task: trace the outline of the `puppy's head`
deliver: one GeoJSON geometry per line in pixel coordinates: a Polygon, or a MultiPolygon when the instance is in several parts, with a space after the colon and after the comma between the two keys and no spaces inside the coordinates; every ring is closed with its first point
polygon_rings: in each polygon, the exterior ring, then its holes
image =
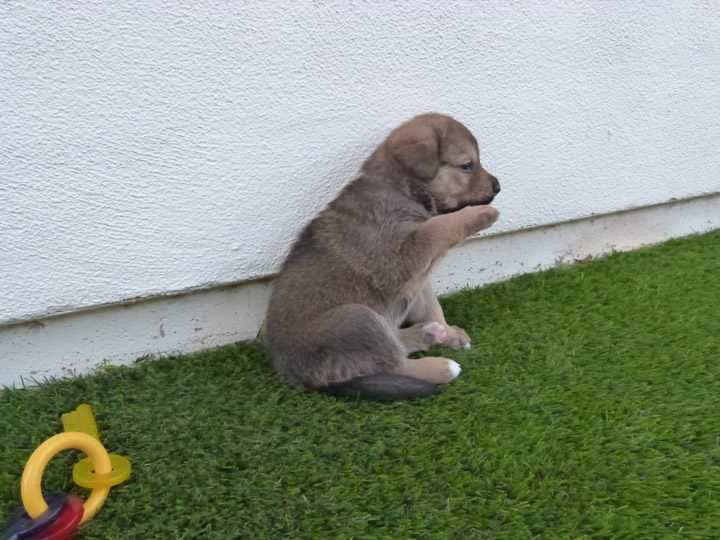
{"type": "Polygon", "coordinates": [[[388,160],[394,163],[396,169],[407,178],[432,196],[439,213],[453,212],[467,206],[489,204],[500,191],[498,179],[485,170],[480,163],[477,140],[464,125],[450,117],[438,114],[425,114],[414,118],[403,124],[391,133],[383,145],[388,160]]]}

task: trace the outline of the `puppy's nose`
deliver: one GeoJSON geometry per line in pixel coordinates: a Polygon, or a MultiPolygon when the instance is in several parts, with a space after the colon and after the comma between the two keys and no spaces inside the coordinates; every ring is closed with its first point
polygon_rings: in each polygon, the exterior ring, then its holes
{"type": "Polygon", "coordinates": [[[492,186],[493,192],[496,196],[501,190],[501,188],[498,180],[494,177],[492,177],[492,186]]]}

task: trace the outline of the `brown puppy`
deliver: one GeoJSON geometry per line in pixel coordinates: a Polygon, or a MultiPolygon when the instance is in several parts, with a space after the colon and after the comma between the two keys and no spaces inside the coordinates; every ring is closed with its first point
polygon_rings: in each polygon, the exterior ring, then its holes
{"type": "Polygon", "coordinates": [[[410,399],[435,393],[437,384],[449,382],[461,372],[456,362],[442,357],[408,358],[408,354],[440,343],[457,349],[471,346],[466,331],[448,324],[427,280],[433,265],[453,246],[494,223],[500,214],[488,205],[500,190],[498,180],[482,168],[479,161],[477,140],[464,125],[447,116],[427,113],[406,122],[392,132],[363,165],[360,176],[348,185],[302,232],[286,260],[274,288],[267,319],[267,345],[277,373],[294,383],[340,395],[380,400],[410,399]],[[403,322],[412,326],[399,329],[403,322]]]}

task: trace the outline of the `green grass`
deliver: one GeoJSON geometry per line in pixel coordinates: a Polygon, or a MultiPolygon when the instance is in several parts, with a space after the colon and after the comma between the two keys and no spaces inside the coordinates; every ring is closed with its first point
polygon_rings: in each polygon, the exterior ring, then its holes
{"type": "MultiPolygon", "coordinates": [[[[444,353],[463,364],[463,374],[441,394],[423,401],[388,404],[342,401],[282,385],[272,374],[260,342],[240,343],[199,354],[158,360],[83,378],[51,382],[32,390],[7,390],[0,398],[0,518],[17,508],[23,464],[36,445],[61,430],[59,415],[86,401],[94,407],[103,440],[110,451],[128,456],[134,466],[132,478],[114,490],[98,516],[83,528],[80,539],[256,538],[456,539],[675,538],[720,538],[720,230],[650,248],[531,275],[455,295],[443,301],[447,319],[466,328],[473,339],[473,350],[444,353]]],[[[76,453],[66,452],[53,459],[44,478],[44,488],[87,494],[70,481],[76,453]]]]}

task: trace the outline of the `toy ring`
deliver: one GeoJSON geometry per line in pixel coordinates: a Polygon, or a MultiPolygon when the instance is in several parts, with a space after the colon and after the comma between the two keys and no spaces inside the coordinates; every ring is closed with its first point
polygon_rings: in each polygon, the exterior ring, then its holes
{"type": "Polygon", "coordinates": [[[109,455],[112,468],[112,472],[105,474],[97,474],[93,473],[94,466],[91,458],[85,458],[74,465],[73,472],[73,481],[84,488],[95,488],[109,486],[115,486],[123,482],[130,476],[131,470],[131,465],[129,460],[121,455],[114,454],[109,455]]]}
{"type": "MultiPolygon", "coordinates": [[[[41,484],[43,472],[53,456],[61,451],[72,448],[80,450],[88,455],[97,474],[104,475],[112,472],[111,459],[103,445],[95,438],[84,433],[74,432],[66,432],[54,436],[47,440],[38,447],[29,458],[21,479],[21,495],[23,504],[28,514],[32,519],[40,516],[49,508],[43,498],[41,484]]],[[[81,524],[92,518],[104,502],[110,490],[110,485],[94,488],[84,505],[84,513],[80,523],[81,524]]]]}

